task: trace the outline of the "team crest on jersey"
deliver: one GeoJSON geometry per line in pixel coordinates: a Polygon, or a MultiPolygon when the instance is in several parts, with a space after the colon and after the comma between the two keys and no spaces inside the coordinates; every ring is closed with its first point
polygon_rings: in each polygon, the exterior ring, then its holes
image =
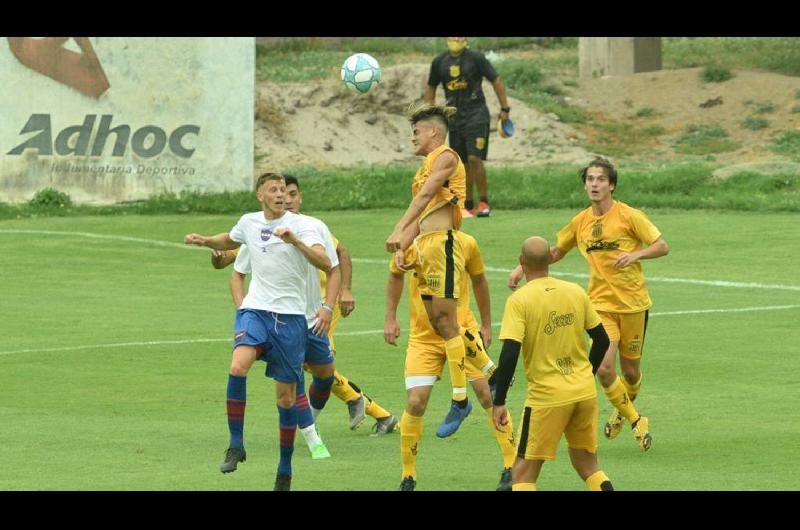
{"type": "Polygon", "coordinates": [[[602,223],[597,223],[592,227],[592,231],[591,233],[592,237],[596,238],[600,238],[602,234],[602,223]]]}
{"type": "Polygon", "coordinates": [[[451,65],[449,69],[450,75],[451,77],[456,78],[460,76],[460,65],[456,64],[455,65],[451,65]]]}
{"type": "Polygon", "coordinates": [[[486,144],[486,139],[483,137],[478,137],[477,136],[475,146],[476,144],[476,149],[480,150],[484,149],[484,148],[486,144]]]}
{"type": "Polygon", "coordinates": [[[436,275],[431,275],[426,278],[426,283],[429,289],[434,290],[438,290],[441,285],[441,280],[440,276],[436,275]]]}
{"type": "Polygon", "coordinates": [[[268,241],[271,237],[273,235],[273,231],[270,229],[262,229],[261,232],[261,237],[262,241],[268,241]]]}

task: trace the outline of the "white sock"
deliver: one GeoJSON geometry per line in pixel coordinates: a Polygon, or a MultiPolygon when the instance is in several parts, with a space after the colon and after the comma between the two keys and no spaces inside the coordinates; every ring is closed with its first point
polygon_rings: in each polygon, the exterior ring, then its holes
{"type": "Polygon", "coordinates": [[[490,359],[485,366],[481,368],[482,373],[485,374],[495,366],[491,359],[490,359]]]}
{"type": "Polygon", "coordinates": [[[305,428],[299,429],[305,440],[310,450],[311,450],[322,441],[316,431],[314,423],[305,428]]]}

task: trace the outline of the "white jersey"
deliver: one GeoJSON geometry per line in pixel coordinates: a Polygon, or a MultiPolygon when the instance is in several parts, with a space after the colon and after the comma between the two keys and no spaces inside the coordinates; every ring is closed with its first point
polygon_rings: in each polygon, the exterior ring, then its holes
{"type": "MultiPolygon", "coordinates": [[[[306,280],[306,314],[309,329],[316,323],[316,314],[324,302],[321,291],[320,272],[316,267],[309,265],[306,280]]],[[[326,253],[331,262],[331,268],[339,266],[339,262],[334,240],[330,231],[325,223],[314,217],[298,214],[302,218],[307,221],[313,226],[316,233],[322,241],[326,253]]],[[[243,274],[250,274],[252,269],[250,262],[250,252],[247,246],[243,245],[237,255],[234,265],[235,270],[243,274]]]]}
{"type": "MultiPolygon", "coordinates": [[[[324,301],[322,297],[320,277],[320,272],[316,267],[309,267],[307,278],[307,306],[306,315],[308,322],[308,327],[311,328],[316,322],[316,313],[321,308],[324,301]]],[[[316,218],[300,214],[303,217],[309,221],[315,228],[319,237],[323,240],[323,244],[326,253],[331,262],[331,269],[340,265],[333,237],[327,225],[322,221],[316,218]]]]}
{"type": "MultiPolygon", "coordinates": [[[[252,277],[249,288],[241,307],[270,311],[275,313],[305,315],[307,311],[307,280],[310,269],[317,270],[298,249],[272,234],[276,229],[284,227],[290,228],[297,238],[307,246],[325,245],[314,225],[306,217],[287,212],[280,218],[273,220],[266,220],[262,211],[243,215],[230,232],[231,239],[247,246],[240,254],[248,249],[249,259],[245,261],[249,266],[252,277]]],[[[237,267],[237,271],[247,273],[237,267]]]]}

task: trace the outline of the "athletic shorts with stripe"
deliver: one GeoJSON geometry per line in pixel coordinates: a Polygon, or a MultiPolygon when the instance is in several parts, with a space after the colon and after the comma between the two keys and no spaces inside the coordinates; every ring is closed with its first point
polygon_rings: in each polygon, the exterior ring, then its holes
{"type": "Polygon", "coordinates": [[[596,453],[597,449],[598,408],[597,397],[555,407],[525,406],[519,426],[517,453],[518,457],[528,460],[555,460],[558,447],[562,434],[565,435],[569,447],[575,449],[583,449],[591,453],[596,453]]]}
{"type": "Polygon", "coordinates": [[[423,297],[431,297],[457,299],[462,276],[465,272],[464,256],[459,240],[453,236],[453,230],[427,232],[418,236],[413,243],[416,253],[416,268],[418,276],[420,293],[423,297]]]}

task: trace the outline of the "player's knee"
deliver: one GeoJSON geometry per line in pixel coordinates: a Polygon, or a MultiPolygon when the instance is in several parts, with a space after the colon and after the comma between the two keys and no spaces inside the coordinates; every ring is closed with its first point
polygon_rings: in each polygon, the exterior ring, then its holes
{"type": "Polygon", "coordinates": [[[623,376],[628,384],[635,385],[639,381],[640,375],[638,366],[627,366],[623,365],[621,368],[623,373],[623,376]]]}
{"type": "Polygon", "coordinates": [[[230,370],[230,374],[236,376],[242,377],[247,375],[249,371],[250,366],[246,363],[240,361],[234,360],[231,365],[230,370]]]}
{"type": "Polygon", "coordinates": [[[282,408],[287,409],[293,407],[295,403],[295,395],[290,393],[286,394],[282,394],[278,396],[276,400],[278,405],[282,408]]]}
{"type": "Polygon", "coordinates": [[[408,413],[414,416],[420,416],[424,415],[426,409],[427,403],[427,399],[422,396],[412,394],[408,396],[406,409],[408,413]]]}

